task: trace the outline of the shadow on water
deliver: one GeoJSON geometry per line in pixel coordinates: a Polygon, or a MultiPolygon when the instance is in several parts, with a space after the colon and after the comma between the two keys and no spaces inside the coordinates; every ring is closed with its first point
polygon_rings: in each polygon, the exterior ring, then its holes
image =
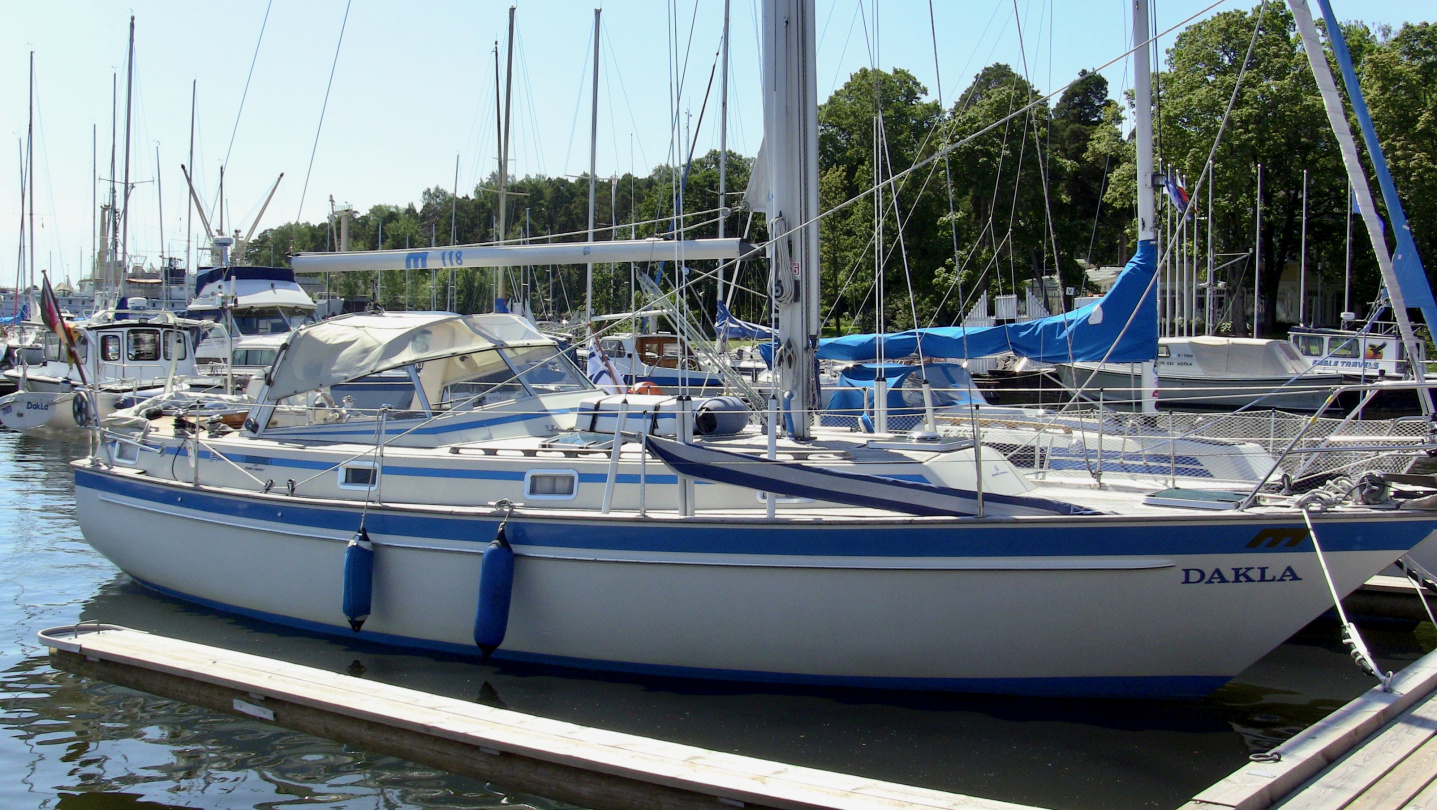
{"type": "MultiPolygon", "coordinates": [[[[604,675],[537,666],[483,665],[472,659],[387,648],[345,638],[313,635],[219,613],[152,593],[136,585],[83,543],[75,523],[67,449],[0,434],[0,547],[9,562],[0,575],[0,625],[11,626],[0,668],[0,764],[20,778],[0,781],[0,806],[110,810],[133,807],[269,807],[317,803],[340,807],[474,807],[522,804],[549,807],[551,803],[388,757],[372,756],[320,739],[71,676],[51,669],[32,635],[40,627],[89,620],[103,621],[536,715],[762,758],[1051,808],[1175,807],[1243,763],[1320,718],[1372,685],[1348,660],[1331,623],[1317,622],[1207,700],[1186,702],[1048,699],[774,687],[604,675]]],[[[1400,667],[1423,652],[1409,628],[1363,628],[1385,667],[1400,667]]]]}

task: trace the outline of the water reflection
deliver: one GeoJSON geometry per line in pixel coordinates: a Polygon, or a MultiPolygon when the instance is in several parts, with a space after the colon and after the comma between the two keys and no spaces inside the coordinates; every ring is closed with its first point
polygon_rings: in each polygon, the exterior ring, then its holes
{"type": "MultiPolygon", "coordinates": [[[[16,776],[0,782],[0,806],[105,809],[139,807],[274,807],[318,803],[342,807],[429,808],[553,803],[299,734],[56,672],[32,639],[35,629],[82,620],[105,621],[489,705],[725,751],[1051,808],[1175,807],[1243,763],[1249,753],[1270,748],[1372,685],[1349,661],[1331,624],[1314,625],[1204,702],[1088,701],[783,688],[605,676],[549,668],[478,664],[474,660],[393,650],[343,638],[320,637],[228,616],[153,594],[132,583],[83,543],[75,523],[67,448],[0,434],[0,582],[0,679],[0,763],[16,776]]],[[[1409,627],[1366,627],[1369,642],[1386,667],[1400,667],[1423,652],[1409,627]]]]}

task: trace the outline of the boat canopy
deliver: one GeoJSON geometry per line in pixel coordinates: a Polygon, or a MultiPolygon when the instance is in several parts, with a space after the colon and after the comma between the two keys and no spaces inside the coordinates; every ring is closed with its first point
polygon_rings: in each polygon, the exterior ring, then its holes
{"type": "Polygon", "coordinates": [[[1196,336],[1189,338],[1173,338],[1162,341],[1169,350],[1173,369],[1163,373],[1208,378],[1253,377],[1293,378],[1308,372],[1309,364],[1289,342],[1278,340],[1196,336]],[[1187,362],[1193,364],[1193,368],[1186,367],[1187,362]]]}
{"type": "Polygon", "coordinates": [[[410,364],[495,348],[530,345],[558,345],[520,317],[507,314],[462,315],[434,312],[343,315],[298,329],[282,350],[269,377],[267,399],[273,401],[410,364]]]}
{"type": "Polygon", "coordinates": [[[1047,363],[1086,362],[1144,362],[1156,359],[1158,343],[1156,296],[1153,280],[1156,269],[1156,245],[1144,240],[1106,295],[1097,301],[1066,313],[1032,321],[987,327],[933,327],[891,334],[860,334],[820,340],[819,358],[860,362],[878,359],[881,344],[883,359],[897,359],[920,353],[929,358],[972,358],[1008,353],[1047,363]]]}

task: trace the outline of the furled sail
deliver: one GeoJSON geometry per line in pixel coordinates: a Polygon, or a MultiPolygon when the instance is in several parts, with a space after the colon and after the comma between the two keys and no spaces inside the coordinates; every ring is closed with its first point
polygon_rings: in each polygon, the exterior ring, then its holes
{"type": "Polygon", "coordinates": [[[958,358],[984,357],[1008,352],[1042,362],[1143,362],[1155,360],[1158,343],[1156,292],[1153,281],[1156,270],[1156,245],[1144,240],[1108,293],[1100,300],[1063,314],[1026,322],[984,327],[933,327],[891,334],[860,334],[820,340],[819,358],[861,362],[880,358],[892,360],[920,353],[927,357],[958,358]]]}

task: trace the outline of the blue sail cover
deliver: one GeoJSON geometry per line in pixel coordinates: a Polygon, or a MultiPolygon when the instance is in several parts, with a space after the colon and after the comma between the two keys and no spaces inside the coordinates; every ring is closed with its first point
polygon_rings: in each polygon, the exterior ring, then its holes
{"type": "Polygon", "coordinates": [[[924,357],[975,358],[1008,352],[1042,362],[1144,362],[1156,359],[1158,340],[1156,285],[1152,283],[1156,270],[1156,244],[1144,240],[1108,293],[1100,300],[1070,312],[1031,321],[990,327],[935,327],[885,335],[863,334],[820,340],[819,358],[859,362],[877,359],[880,338],[885,359],[897,359],[919,353],[920,344],[924,357]]]}
{"type": "Polygon", "coordinates": [[[716,327],[719,337],[731,339],[770,339],[774,337],[774,332],[767,327],[744,321],[733,316],[721,300],[717,304],[716,327]]]}

